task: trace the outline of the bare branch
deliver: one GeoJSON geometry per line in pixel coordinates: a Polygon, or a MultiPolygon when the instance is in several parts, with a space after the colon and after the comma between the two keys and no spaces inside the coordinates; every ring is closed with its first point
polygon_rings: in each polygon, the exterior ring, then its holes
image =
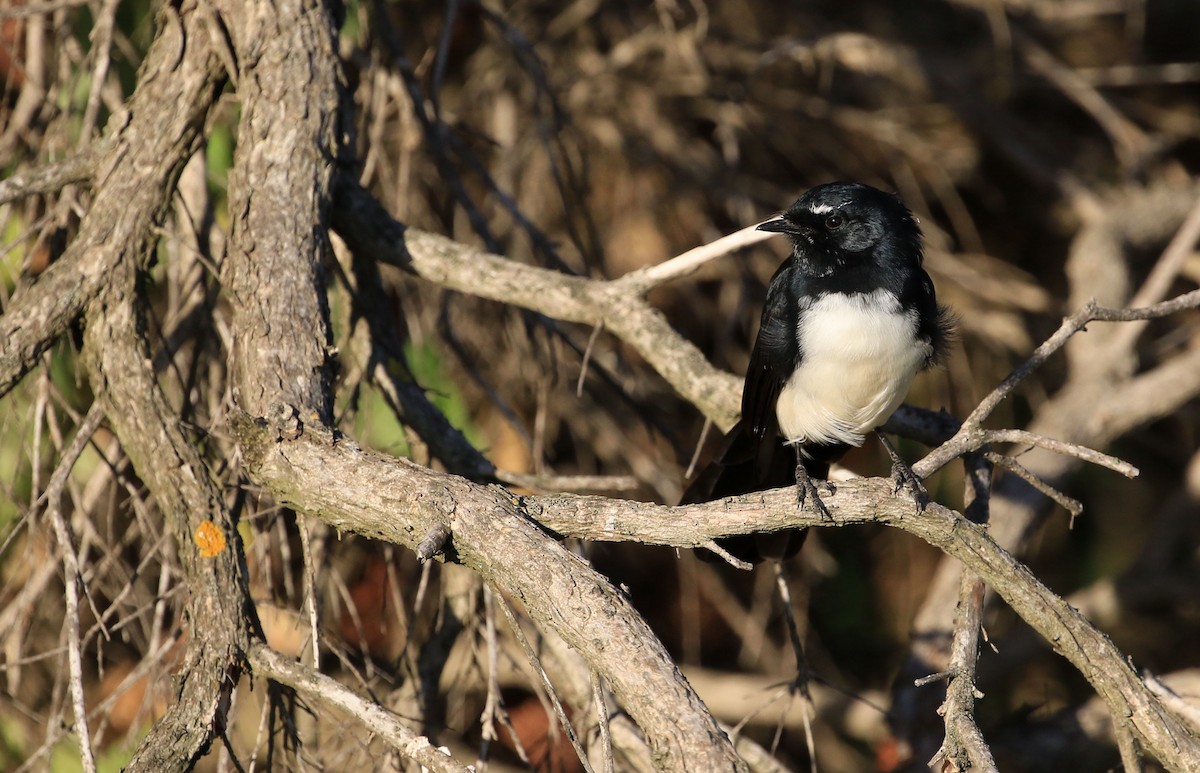
{"type": "Polygon", "coordinates": [[[774,234],[757,230],[759,223],[744,228],[706,244],[691,249],[675,257],[649,267],[632,272],[616,280],[620,285],[628,286],[630,292],[637,295],[643,295],[655,286],[694,274],[701,267],[711,261],[736,251],[771,238],[774,234]]]}
{"type": "Polygon", "coordinates": [[[1015,474],[1065,509],[1070,515],[1072,520],[1083,512],[1083,505],[1077,500],[1065,494],[1044,481],[1013,458],[994,452],[985,452],[986,458],[995,464],[1015,474]]]}
{"type": "Polygon", "coordinates": [[[70,445],[65,451],[46,489],[47,512],[59,543],[63,566],[66,597],[66,619],[68,647],[69,680],[77,734],[83,768],[88,773],[96,773],[96,764],[87,718],[82,669],[79,610],[79,589],[83,582],[75,540],[62,513],[61,498],[70,472],[103,419],[103,412],[95,404],[80,425],[70,445]]]}
{"type": "Polygon", "coordinates": [[[87,4],[88,0],[47,0],[43,2],[34,2],[0,9],[0,19],[11,19],[42,15],[48,15],[60,10],[80,6],[87,4]]]}
{"type": "MultiPolygon", "coordinates": [[[[926,477],[966,451],[976,450],[989,440],[981,424],[1002,400],[1010,394],[1020,382],[1042,365],[1053,354],[1063,347],[1072,336],[1085,329],[1087,324],[1094,321],[1114,322],[1150,319],[1171,315],[1182,310],[1200,307],[1200,289],[1148,307],[1121,309],[1099,307],[1094,302],[1088,303],[1065,320],[1057,331],[1039,346],[1029,358],[1005,378],[1003,382],[984,398],[964,421],[955,436],[912,467],[922,477],[926,477]]],[[[1133,468],[1107,456],[1105,465],[1126,474],[1133,468]]],[[[1100,463],[1098,454],[1087,460],[1100,463]]]]}
{"type": "Polygon", "coordinates": [[[103,157],[107,151],[107,146],[98,147],[93,145],[57,163],[40,165],[26,172],[17,172],[0,181],[0,205],[28,196],[49,193],[59,190],[68,185],[76,183],[90,182],[94,174],[99,159],[103,157]]]}
{"type": "Polygon", "coordinates": [[[661,313],[649,306],[619,280],[608,282],[586,279],[519,263],[473,249],[440,236],[409,228],[391,218],[378,202],[351,179],[341,176],[337,181],[332,224],[353,252],[404,268],[440,286],[533,310],[557,319],[593,326],[603,324],[606,329],[636,349],[673,387],[724,431],[733,425],[739,411],[740,379],[712,368],[698,348],[673,330],[661,313]]]}
{"type": "Polygon", "coordinates": [[[515,613],[507,601],[501,596],[498,600],[515,638],[528,660],[530,666],[538,676],[547,697],[563,730],[575,751],[582,766],[586,773],[594,773],[586,752],[583,748],[559,697],[536,653],[525,634],[515,613]]]}
{"type": "Polygon", "coordinates": [[[936,769],[942,759],[951,760],[958,770],[996,771],[997,768],[987,743],[974,720],[974,702],[977,697],[974,674],[985,587],[982,581],[972,571],[963,572],[960,600],[955,619],[955,631],[951,653],[951,667],[946,699],[941,710],[945,721],[946,737],[941,748],[930,762],[930,767],[936,769]]]}
{"type": "Polygon", "coordinates": [[[1040,447],[1112,470],[1130,478],[1136,477],[1140,474],[1138,468],[1122,460],[1075,443],[1059,440],[1028,431],[1008,429],[1009,430],[988,430],[983,433],[984,443],[1013,443],[1040,447]]]}
{"type": "MultiPolygon", "coordinates": [[[[648,643],[636,620],[605,583],[583,586],[591,571],[567,554],[558,560],[556,549],[529,530],[522,514],[561,534],[589,539],[631,540],[684,547],[703,545],[715,537],[822,525],[821,516],[797,509],[793,490],[784,489],[705,504],[673,507],[567,495],[513,498],[505,492],[430,472],[410,463],[378,456],[312,427],[291,442],[280,442],[280,432],[262,428],[246,416],[233,416],[233,428],[252,474],[285,502],[314,513],[336,528],[414,547],[426,524],[450,520],[457,557],[506,591],[524,599],[533,618],[555,629],[610,681],[617,699],[632,713],[659,750],[670,754],[677,746],[661,747],[662,722],[690,721],[694,696],[681,700],[677,675],[660,682],[659,671],[646,660],[648,643]],[[633,697],[652,683],[656,710],[666,709],[671,718],[659,716],[633,697]],[[584,587],[593,588],[585,592],[586,621],[576,618],[577,593],[584,587]],[[544,557],[540,567],[517,566],[515,556],[533,555],[544,557]],[[543,596],[546,588],[558,589],[553,602],[543,596]],[[636,656],[621,645],[637,640],[636,656]],[[627,682],[630,672],[638,673],[637,686],[627,682]],[[593,636],[607,644],[597,652],[593,636]],[[630,657],[640,661],[637,669],[629,669],[630,657]]],[[[988,534],[956,513],[934,503],[916,515],[907,499],[893,497],[891,480],[861,479],[842,482],[826,501],[835,524],[879,522],[911,532],[965,563],[1088,679],[1116,716],[1128,716],[1144,746],[1170,769],[1184,770],[1188,760],[1200,758],[1200,744],[1149,690],[1109,639],[992,541],[988,534]]]]}
{"type": "Polygon", "coordinates": [[[299,3],[215,3],[232,33],[236,58],[245,67],[237,76],[242,108],[237,148],[229,180],[229,210],[233,219],[223,280],[233,305],[233,383],[241,406],[260,415],[271,402],[281,401],[331,420],[329,326],[321,264],[329,249],[326,237],[330,180],[342,130],[339,124],[340,94],[334,23],[320,0],[299,3]]]}
{"type": "Polygon", "coordinates": [[[390,746],[406,758],[438,773],[466,773],[472,768],[458,762],[447,752],[434,746],[427,737],[414,734],[396,717],[373,700],[362,698],[340,683],[302,664],[287,658],[263,644],[255,642],[247,653],[250,665],[254,673],[288,686],[308,698],[340,709],[383,739],[390,746]]]}
{"type": "Polygon", "coordinates": [[[530,520],[521,499],[498,487],[474,485],[463,479],[437,473],[404,460],[388,458],[365,450],[318,427],[268,427],[243,414],[232,414],[231,426],[250,474],[280,500],[310,512],[341,531],[351,531],[413,548],[435,523],[450,525],[454,558],[477,571],[496,588],[522,601],[533,619],[557,632],[605,677],[616,698],[642,728],[662,767],[681,770],[706,764],[721,769],[744,769],[728,740],[649,628],[611,584],[539,530],[530,520]]]}
{"type": "MultiPolygon", "coordinates": [[[[220,72],[217,59],[211,54],[209,25],[190,9],[178,13],[170,4],[161,10],[159,33],[143,67],[147,75],[141,79],[125,113],[112,116],[109,123],[110,144],[94,161],[96,178],[95,205],[89,210],[67,252],[18,297],[0,318],[0,340],[7,343],[0,352],[0,397],[9,391],[79,315],[105,283],[117,262],[129,256],[139,259],[145,254],[152,226],[160,221],[170,207],[169,191],[199,143],[204,122],[215,101],[220,72]]],[[[91,169],[94,157],[84,154],[51,173],[33,175],[39,184],[61,184],[91,169]]]]}
{"type": "Polygon", "coordinates": [[[173,535],[189,586],[188,615],[190,636],[187,656],[181,669],[178,700],[144,739],[128,768],[132,771],[160,771],[199,757],[223,727],[251,627],[258,628],[236,552],[223,546],[237,539],[233,519],[195,446],[188,440],[154,375],[144,338],[137,333],[141,325],[135,302],[135,267],[129,259],[106,276],[107,286],[90,308],[84,346],[84,361],[101,406],[141,478],[153,493],[173,535]],[[220,535],[222,547],[211,555],[202,555],[194,535],[202,527],[220,535]]]}

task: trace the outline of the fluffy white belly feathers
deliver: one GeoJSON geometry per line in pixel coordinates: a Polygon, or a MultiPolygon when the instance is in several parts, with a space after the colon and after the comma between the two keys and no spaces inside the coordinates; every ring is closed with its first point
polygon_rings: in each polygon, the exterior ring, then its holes
{"type": "Polygon", "coordinates": [[[904,399],[913,378],[931,356],[932,346],[916,337],[917,312],[903,313],[897,296],[883,289],[868,293],[847,294],[831,293],[820,297],[802,314],[798,331],[801,353],[801,364],[782,388],[776,407],[780,430],[789,443],[799,442],[861,444],[866,433],[883,424],[904,399]]]}

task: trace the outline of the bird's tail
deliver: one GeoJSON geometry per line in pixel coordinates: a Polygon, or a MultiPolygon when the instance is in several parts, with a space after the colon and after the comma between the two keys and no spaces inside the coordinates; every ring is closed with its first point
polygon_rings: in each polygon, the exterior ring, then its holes
{"type": "MultiPolygon", "coordinates": [[[[693,504],[775,488],[796,485],[796,456],[794,450],[777,438],[759,440],[739,423],[727,434],[715,460],[702,470],[682,496],[680,504],[693,504]]],[[[789,529],[771,533],[736,536],[717,540],[717,544],[738,559],[756,564],[766,559],[783,560],[792,557],[801,547],[807,532],[803,529],[789,529]]],[[[827,479],[830,462],[841,454],[818,453],[815,458],[804,458],[804,464],[809,476],[815,479],[827,479]]],[[[705,551],[699,554],[709,560],[714,557],[705,551]]]]}

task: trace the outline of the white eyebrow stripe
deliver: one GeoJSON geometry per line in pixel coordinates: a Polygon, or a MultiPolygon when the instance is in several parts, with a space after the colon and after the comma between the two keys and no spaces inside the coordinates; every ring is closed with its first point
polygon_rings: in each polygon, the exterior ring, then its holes
{"type": "Polygon", "coordinates": [[[832,205],[824,203],[814,205],[811,209],[811,213],[819,215],[828,213],[834,210],[832,205]]]}

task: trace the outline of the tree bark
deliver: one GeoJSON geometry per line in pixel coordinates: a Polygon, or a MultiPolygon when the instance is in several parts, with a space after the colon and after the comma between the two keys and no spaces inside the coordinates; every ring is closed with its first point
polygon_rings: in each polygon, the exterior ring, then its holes
{"type": "Polygon", "coordinates": [[[644,731],[658,766],[665,770],[745,770],[728,739],[645,622],[609,582],[525,517],[519,500],[500,486],[478,486],[456,476],[439,474],[403,459],[391,459],[359,448],[356,444],[319,426],[304,426],[292,410],[276,408],[270,422],[235,413],[230,419],[249,474],[279,501],[314,515],[336,529],[355,532],[415,549],[427,532],[440,524],[451,528],[449,551],[453,559],[480,573],[486,581],[522,604],[534,620],[553,629],[603,675],[617,700],[644,731]]]}
{"type": "MultiPolygon", "coordinates": [[[[303,427],[290,412],[277,410],[274,422],[234,415],[232,426],[251,476],[282,501],[311,513],[338,529],[415,547],[428,530],[440,524],[451,527],[453,558],[477,570],[490,582],[523,602],[534,619],[553,628],[612,684],[614,694],[641,726],[666,766],[681,758],[673,753],[717,741],[688,709],[702,706],[671,684],[683,682],[668,659],[656,667],[652,650],[657,641],[639,632],[640,619],[600,577],[584,581],[592,572],[527,521],[532,518],[557,534],[587,539],[631,541],[689,547],[704,545],[716,537],[823,524],[820,516],[796,507],[794,490],[783,489],[705,504],[674,507],[572,495],[515,497],[499,487],[480,487],[454,476],[440,475],[405,460],[382,458],[318,427],[303,427]],[[656,674],[654,683],[629,678],[634,674],[656,674]],[[528,556],[544,558],[531,567],[528,556]]],[[[1116,717],[1126,717],[1148,750],[1171,770],[1185,771],[1200,755],[1200,739],[1162,705],[1108,638],[964,516],[934,503],[914,514],[912,501],[895,496],[891,480],[861,479],[841,482],[825,500],[836,524],[883,523],[907,530],[969,566],[1091,683],[1116,717]]]]}
{"type": "Polygon", "coordinates": [[[336,28],[320,0],[245,3],[228,1],[216,3],[230,30],[239,67],[237,93],[242,107],[238,144],[229,178],[229,209],[233,221],[223,281],[232,305],[233,367],[235,398],[244,409],[261,416],[269,404],[280,401],[314,412],[327,424],[331,421],[331,370],[328,313],[322,264],[328,254],[329,185],[339,142],[340,77],[336,54],[336,28]]]}

